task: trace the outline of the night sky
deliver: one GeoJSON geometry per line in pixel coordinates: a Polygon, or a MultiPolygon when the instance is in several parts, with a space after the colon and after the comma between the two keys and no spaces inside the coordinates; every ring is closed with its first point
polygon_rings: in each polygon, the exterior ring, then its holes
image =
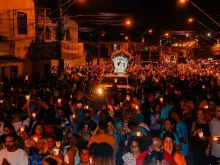
{"type": "MultiPolygon", "coordinates": [[[[138,36],[139,36],[148,29],[152,28],[154,31],[153,35],[148,37],[155,39],[159,37],[166,31],[175,30],[184,30],[182,31],[191,30],[195,31],[198,33],[204,34],[209,32],[197,23],[189,24],[187,22],[187,18],[192,17],[196,18],[214,31],[220,31],[220,28],[216,25],[192,5],[188,2],[184,5],[179,3],[178,0],[78,0],[83,2],[78,2],[69,8],[67,14],[73,16],[81,14],[96,14],[100,12],[111,13],[117,13],[126,14],[129,16],[118,17],[112,19],[117,19],[122,20],[130,17],[134,21],[132,27],[129,28],[121,26],[119,27],[112,27],[112,26],[92,24],[91,22],[87,22],[86,20],[95,19],[90,17],[89,18],[85,17],[78,17],[77,19],[81,27],[91,27],[97,29],[106,31],[106,35],[105,39],[109,40],[113,40],[117,38],[122,33],[131,36],[132,40],[138,40],[138,36]]],[[[220,0],[192,0],[196,4],[217,21],[220,21],[220,0]]],[[[56,7],[54,1],[56,0],[47,0],[46,4],[45,0],[41,0],[40,4],[44,3],[48,7],[52,10],[56,7]]],[[[96,34],[90,34],[90,36],[94,36],[96,34]]],[[[67,1],[63,0],[63,3],[67,1]]]]}

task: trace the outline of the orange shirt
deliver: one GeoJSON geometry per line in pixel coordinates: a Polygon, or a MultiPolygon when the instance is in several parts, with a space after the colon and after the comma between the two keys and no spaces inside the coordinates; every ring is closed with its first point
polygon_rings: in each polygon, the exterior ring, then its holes
{"type": "Polygon", "coordinates": [[[174,157],[174,159],[177,164],[178,165],[187,165],[186,162],[184,155],[179,152],[175,152],[174,157]]]}
{"type": "Polygon", "coordinates": [[[92,143],[99,143],[97,144],[104,142],[110,144],[115,152],[116,154],[116,150],[117,152],[119,146],[117,141],[115,137],[113,135],[107,134],[99,134],[95,135],[91,136],[91,137],[88,144],[88,149],[92,143]]]}

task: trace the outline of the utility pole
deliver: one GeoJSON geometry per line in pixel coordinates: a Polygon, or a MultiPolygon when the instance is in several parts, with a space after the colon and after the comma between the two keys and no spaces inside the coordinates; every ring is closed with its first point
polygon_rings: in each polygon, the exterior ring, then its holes
{"type": "Polygon", "coordinates": [[[57,37],[58,41],[62,41],[64,37],[64,32],[63,17],[62,5],[61,2],[63,0],[58,0],[57,6],[59,14],[59,16],[57,24],[57,37]]]}

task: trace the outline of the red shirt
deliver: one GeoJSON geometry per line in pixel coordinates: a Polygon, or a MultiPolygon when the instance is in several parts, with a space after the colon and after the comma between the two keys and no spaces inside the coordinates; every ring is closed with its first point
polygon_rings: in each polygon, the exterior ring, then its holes
{"type": "MultiPolygon", "coordinates": [[[[147,155],[148,155],[150,151],[148,150],[146,151],[141,153],[136,159],[136,165],[143,165],[144,160],[146,156],[147,155]]],[[[165,160],[166,160],[172,163],[172,164],[176,164],[175,160],[174,159],[168,152],[164,151],[163,155],[165,160]]]]}

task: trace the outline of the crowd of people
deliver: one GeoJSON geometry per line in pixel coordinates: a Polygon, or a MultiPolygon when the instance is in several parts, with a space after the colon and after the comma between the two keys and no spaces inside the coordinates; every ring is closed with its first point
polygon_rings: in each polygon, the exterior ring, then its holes
{"type": "Polygon", "coordinates": [[[42,77],[35,75],[31,77],[25,76],[12,79],[5,78],[1,81],[0,88],[0,164],[7,165],[100,165],[191,165],[188,161],[189,155],[193,155],[193,165],[219,165],[220,159],[220,61],[190,61],[186,64],[166,64],[139,66],[128,66],[127,72],[130,84],[134,87],[134,91],[128,90],[124,97],[120,97],[117,82],[111,85],[115,88],[104,94],[102,101],[93,97],[98,85],[104,74],[113,74],[114,70],[113,66],[109,65],[81,66],[72,67],[68,65],[65,69],[53,67],[51,72],[42,77]]]}

